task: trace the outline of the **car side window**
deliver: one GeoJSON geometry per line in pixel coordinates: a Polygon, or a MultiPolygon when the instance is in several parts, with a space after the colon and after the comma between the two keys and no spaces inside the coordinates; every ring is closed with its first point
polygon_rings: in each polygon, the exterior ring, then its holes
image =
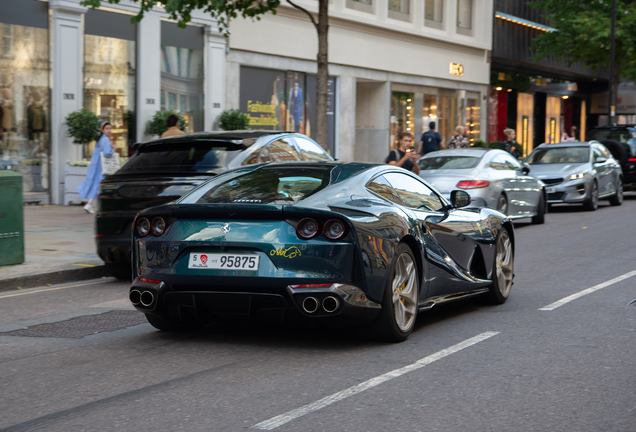
{"type": "Polygon", "coordinates": [[[604,146],[603,145],[599,145],[598,147],[601,152],[602,155],[607,159],[608,159],[612,156],[608,149],[604,146]]]}
{"type": "Polygon", "coordinates": [[[599,148],[595,145],[592,148],[593,156],[593,160],[596,162],[599,158],[603,157],[602,154],[602,153],[599,148]]]}
{"type": "Polygon", "coordinates": [[[385,199],[394,203],[401,205],[403,204],[396,192],[386,179],[382,176],[378,176],[373,179],[367,183],[366,188],[385,199]]]}
{"type": "Polygon", "coordinates": [[[520,170],[521,168],[521,164],[515,158],[510,155],[506,154],[507,155],[501,155],[504,161],[504,162],[508,167],[508,169],[513,170],[520,170]]]}
{"type": "Polygon", "coordinates": [[[300,161],[302,159],[288,138],[281,138],[283,139],[276,140],[266,145],[260,152],[258,158],[258,162],[261,163],[271,161],[275,162],[294,161],[300,161]]]}
{"type": "Polygon", "coordinates": [[[294,136],[294,139],[300,149],[303,159],[309,161],[327,161],[331,160],[328,154],[324,151],[322,147],[316,143],[305,138],[297,136],[294,136]]]}
{"type": "Polygon", "coordinates": [[[417,209],[421,209],[433,211],[439,211],[443,209],[444,205],[441,200],[434,191],[418,180],[408,175],[400,173],[388,173],[384,175],[388,181],[393,187],[406,207],[417,209]]]}
{"type": "Polygon", "coordinates": [[[497,170],[506,170],[517,169],[511,167],[505,157],[507,155],[501,154],[496,154],[498,155],[494,156],[489,165],[489,167],[494,169],[497,170]]]}

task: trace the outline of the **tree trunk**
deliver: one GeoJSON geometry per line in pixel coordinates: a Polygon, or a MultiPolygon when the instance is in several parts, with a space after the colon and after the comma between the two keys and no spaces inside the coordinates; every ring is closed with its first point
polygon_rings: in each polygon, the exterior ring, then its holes
{"type": "Polygon", "coordinates": [[[316,141],[326,149],[328,145],[327,123],[328,93],[328,80],[329,76],[328,65],[328,31],[329,27],[328,22],[328,12],[329,0],[319,0],[319,8],[317,28],[318,36],[317,75],[316,130],[316,141]]]}

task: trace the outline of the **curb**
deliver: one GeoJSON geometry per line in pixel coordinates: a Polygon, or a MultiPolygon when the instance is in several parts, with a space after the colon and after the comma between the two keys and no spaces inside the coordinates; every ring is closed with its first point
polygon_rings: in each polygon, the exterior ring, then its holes
{"type": "Polygon", "coordinates": [[[100,266],[53,271],[48,273],[43,273],[0,280],[0,292],[49,285],[61,284],[66,283],[111,276],[104,264],[100,266]]]}

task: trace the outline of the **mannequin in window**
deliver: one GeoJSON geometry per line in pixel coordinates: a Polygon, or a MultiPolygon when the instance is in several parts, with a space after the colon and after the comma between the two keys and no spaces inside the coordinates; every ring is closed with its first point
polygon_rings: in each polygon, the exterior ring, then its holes
{"type": "Polygon", "coordinates": [[[27,108],[27,121],[28,139],[33,147],[30,153],[30,157],[34,156],[40,151],[40,147],[46,142],[42,134],[46,131],[46,123],[45,110],[42,102],[40,92],[34,88],[31,91],[31,101],[27,108]]]}
{"type": "Polygon", "coordinates": [[[3,133],[3,150],[13,153],[17,156],[17,149],[12,147],[13,134],[15,131],[14,111],[13,106],[13,97],[11,89],[4,87],[1,92],[2,99],[0,101],[0,110],[2,113],[0,127],[3,133]]]}

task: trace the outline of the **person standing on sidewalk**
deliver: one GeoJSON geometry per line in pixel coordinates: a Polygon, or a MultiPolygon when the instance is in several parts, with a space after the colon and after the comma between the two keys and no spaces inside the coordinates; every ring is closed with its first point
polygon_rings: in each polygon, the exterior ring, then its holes
{"type": "Polygon", "coordinates": [[[85,181],[75,189],[79,194],[80,198],[89,200],[84,207],[84,211],[92,214],[96,211],[92,205],[99,192],[99,184],[106,177],[102,174],[101,159],[101,153],[106,157],[111,157],[114,152],[110,138],[112,131],[112,126],[107,120],[101,124],[101,135],[97,141],[92,155],[88,172],[85,181]]]}
{"type": "Polygon", "coordinates": [[[464,136],[465,130],[464,126],[458,125],[455,130],[455,134],[449,141],[448,145],[448,149],[457,149],[470,148],[470,144],[467,138],[464,136]]]}
{"type": "Polygon", "coordinates": [[[164,138],[177,135],[181,135],[185,133],[180,129],[180,124],[179,117],[174,114],[170,114],[167,119],[167,124],[168,128],[161,136],[161,138],[164,138]]]}
{"type": "Polygon", "coordinates": [[[413,136],[407,132],[403,132],[398,135],[398,140],[399,144],[397,149],[391,151],[386,159],[386,163],[402,167],[419,175],[420,171],[417,161],[419,159],[420,155],[413,150],[413,136]]]}
{"type": "Polygon", "coordinates": [[[441,136],[435,129],[435,123],[430,121],[429,126],[429,130],[422,135],[420,143],[419,154],[424,155],[430,152],[440,150],[440,147],[443,140],[441,136]]]}
{"type": "Polygon", "coordinates": [[[509,153],[514,157],[518,159],[520,155],[519,151],[517,150],[515,138],[516,138],[516,131],[510,128],[505,128],[504,133],[507,139],[501,143],[500,148],[505,151],[509,153]]]}

